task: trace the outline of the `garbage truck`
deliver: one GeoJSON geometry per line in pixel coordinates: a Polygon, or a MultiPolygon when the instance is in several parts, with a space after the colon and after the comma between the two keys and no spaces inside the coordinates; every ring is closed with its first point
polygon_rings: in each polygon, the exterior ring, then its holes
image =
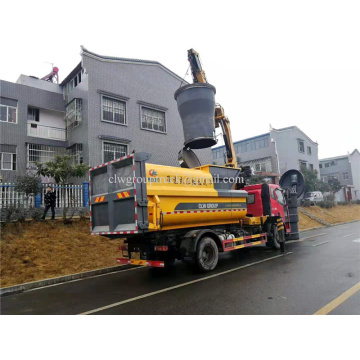
{"type": "MultiPolygon", "coordinates": [[[[208,84],[197,53],[191,49],[188,54],[193,76],[194,83],[179,88],[174,95],[177,103],[184,130],[184,147],[178,154],[181,167],[165,166],[151,163],[151,153],[137,152],[91,168],[89,173],[90,179],[90,229],[92,234],[122,239],[117,261],[122,264],[128,264],[157,267],[166,267],[173,264],[175,260],[181,260],[205,272],[214,270],[219,260],[219,253],[233,251],[248,247],[263,245],[284,251],[284,244],[287,234],[291,233],[291,224],[285,190],[274,184],[246,185],[246,181],[251,175],[251,168],[237,166],[230,130],[229,121],[220,105],[215,105],[215,88],[208,84]],[[201,165],[192,149],[205,148],[216,144],[214,131],[216,127],[222,127],[226,152],[226,162],[225,166],[209,165],[201,165]]],[[[298,178],[293,177],[292,186],[300,183],[301,177],[300,172],[298,178]]]]}

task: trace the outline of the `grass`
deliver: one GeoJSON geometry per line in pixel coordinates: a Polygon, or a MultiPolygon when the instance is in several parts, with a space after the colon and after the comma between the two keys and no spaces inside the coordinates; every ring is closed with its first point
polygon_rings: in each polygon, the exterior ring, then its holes
{"type": "Polygon", "coordinates": [[[328,209],[321,208],[317,206],[305,207],[306,211],[326,222],[332,224],[356,220],[360,220],[360,204],[351,204],[353,205],[340,206],[336,206],[332,208],[328,209]]]}
{"type": "Polygon", "coordinates": [[[89,228],[89,222],[85,220],[74,221],[71,225],[65,225],[57,221],[15,223],[7,224],[2,229],[0,248],[1,257],[0,266],[0,283],[2,287],[75,273],[106,267],[118,265],[116,259],[120,240],[111,240],[100,236],[90,235],[89,228]]]}
{"type": "MultiPolygon", "coordinates": [[[[306,230],[314,228],[323,226],[323,225],[315,220],[312,219],[304,214],[300,212],[299,213],[299,222],[298,227],[299,225],[299,230],[306,230]]],[[[308,208],[305,209],[308,210],[308,208]]]]}

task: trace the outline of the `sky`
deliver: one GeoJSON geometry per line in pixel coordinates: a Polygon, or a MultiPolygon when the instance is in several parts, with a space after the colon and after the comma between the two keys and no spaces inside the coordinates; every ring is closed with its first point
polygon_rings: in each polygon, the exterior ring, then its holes
{"type": "MultiPolygon", "coordinates": [[[[2,13],[8,15],[1,17],[0,28],[1,40],[0,79],[15,82],[20,74],[42,77],[51,71],[51,62],[60,69],[60,81],[80,62],[80,44],[98,54],[158,61],[183,78],[188,68],[187,50],[193,48],[199,52],[208,81],[217,88],[216,101],[222,105],[230,121],[234,141],[268,132],[270,124],[274,128],[296,125],[313,140],[319,143],[319,158],[342,155],[360,148],[360,10],[359,1],[210,1],[135,1],[129,2],[104,0],[100,2],[82,1],[12,1],[2,2],[2,13]]],[[[192,82],[188,73],[185,80],[192,82]]]]}

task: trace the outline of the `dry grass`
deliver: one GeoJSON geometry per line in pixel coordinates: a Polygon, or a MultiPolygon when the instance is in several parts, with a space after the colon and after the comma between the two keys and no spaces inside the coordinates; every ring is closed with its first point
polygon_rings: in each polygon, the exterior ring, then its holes
{"type": "Polygon", "coordinates": [[[1,287],[28,282],[111,266],[117,265],[116,260],[120,240],[112,240],[97,236],[90,236],[88,221],[76,221],[71,225],[65,225],[57,221],[52,222],[47,221],[41,223],[7,224],[2,230],[0,245],[1,257],[1,287]]]}
{"type": "Polygon", "coordinates": [[[333,208],[329,209],[324,209],[317,206],[307,207],[306,210],[313,215],[331,224],[356,220],[360,220],[360,204],[354,204],[350,205],[342,206],[337,206],[333,208]]]}
{"type": "MultiPolygon", "coordinates": [[[[317,206],[314,206],[303,208],[308,212],[320,219],[328,223],[333,224],[350,221],[356,220],[360,220],[360,204],[351,204],[353,205],[341,206],[337,206],[333,208],[329,209],[324,209],[317,206]]],[[[303,213],[299,212],[299,230],[309,229],[323,226],[322,224],[310,218],[303,213]]]]}
{"type": "MultiPolygon", "coordinates": [[[[299,230],[305,230],[323,226],[322,224],[310,218],[304,214],[299,211],[299,230]]],[[[307,207],[306,209],[308,209],[307,207]]]]}

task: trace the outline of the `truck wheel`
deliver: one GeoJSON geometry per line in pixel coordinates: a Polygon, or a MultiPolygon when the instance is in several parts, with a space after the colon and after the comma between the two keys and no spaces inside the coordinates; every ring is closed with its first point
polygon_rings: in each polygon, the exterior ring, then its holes
{"type": "Polygon", "coordinates": [[[199,242],[197,247],[196,258],[196,262],[197,266],[202,272],[206,272],[211,271],[215,268],[218,262],[218,248],[215,242],[212,238],[208,237],[203,237],[199,242]]]}
{"type": "Polygon", "coordinates": [[[278,226],[274,226],[273,231],[272,241],[271,243],[273,248],[279,250],[280,248],[280,242],[283,241],[284,241],[283,236],[284,236],[284,232],[281,230],[279,231],[277,227],[278,226]]]}

